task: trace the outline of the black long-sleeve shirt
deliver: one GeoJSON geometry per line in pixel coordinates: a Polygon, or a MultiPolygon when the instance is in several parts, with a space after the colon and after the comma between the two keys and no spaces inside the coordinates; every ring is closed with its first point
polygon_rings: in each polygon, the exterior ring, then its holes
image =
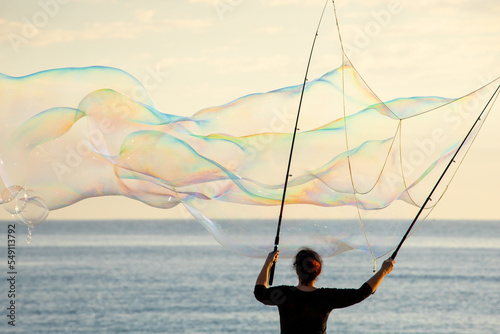
{"type": "Polygon", "coordinates": [[[267,288],[263,285],[255,285],[254,294],[257,300],[267,305],[274,305],[278,306],[280,316],[281,334],[308,334],[325,333],[327,325],[328,316],[333,309],[347,307],[360,302],[372,294],[372,290],[369,284],[365,283],[358,289],[343,289],[321,288],[308,292],[302,291],[292,286],[279,286],[267,288]]]}

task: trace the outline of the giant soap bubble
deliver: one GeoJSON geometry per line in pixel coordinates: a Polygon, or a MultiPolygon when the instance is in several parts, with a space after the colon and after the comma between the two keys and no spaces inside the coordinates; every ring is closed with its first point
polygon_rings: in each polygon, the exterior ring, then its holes
{"type": "MultiPolygon", "coordinates": [[[[60,209],[90,197],[119,195],[140,201],[152,207],[169,209],[182,204],[222,245],[247,256],[264,256],[272,247],[277,220],[263,220],[278,215],[295,118],[302,85],[248,95],[223,105],[204,109],[186,117],[163,113],[157,109],[140,83],[125,72],[108,67],[87,67],[49,70],[23,77],[0,76],[1,127],[0,148],[2,187],[1,206],[32,228],[44,220],[49,210],[60,209]]],[[[377,258],[391,250],[404,233],[416,212],[422,205],[450,159],[500,82],[497,80],[461,98],[417,97],[381,101],[363,81],[350,62],[346,61],[342,66],[307,83],[285,203],[285,221],[282,227],[280,248],[285,257],[303,246],[311,246],[327,257],[352,249],[364,251],[377,258]]],[[[452,171],[426,207],[426,215],[436,205],[453,175],[452,171]]],[[[480,123],[466,142],[465,153],[480,127],[480,123]]],[[[456,159],[456,167],[463,157],[462,153],[456,159]]]]}

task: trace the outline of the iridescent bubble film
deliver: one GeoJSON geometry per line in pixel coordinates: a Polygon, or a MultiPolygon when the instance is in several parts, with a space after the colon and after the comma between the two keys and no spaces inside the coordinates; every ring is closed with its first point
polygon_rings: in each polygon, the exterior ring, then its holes
{"type": "MultiPolygon", "coordinates": [[[[158,110],[141,84],[126,72],[108,67],[51,69],[23,77],[0,76],[0,125],[1,205],[31,229],[43,222],[50,210],[60,209],[90,197],[121,195],[153,207],[169,209],[182,204],[222,244],[232,250],[248,256],[264,256],[272,249],[292,138],[302,85],[247,95],[226,104],[201,110],[188,117],[171,114],[158,110]]],[[[415,97],[381,101],[368,87],[350,63],[341,66],[306,84],[286,196],[280,246],[284,257],[293,253],[301,246],[311,246],[327,257],[353,249],[364,251],[377,258],[394,248],[500,82],[499,79],[462,98],[415,97]]],[[[460,162],[487,115],[490,105],[486,111],[422,215],[421,221],[440,199],[460,162]]]]}

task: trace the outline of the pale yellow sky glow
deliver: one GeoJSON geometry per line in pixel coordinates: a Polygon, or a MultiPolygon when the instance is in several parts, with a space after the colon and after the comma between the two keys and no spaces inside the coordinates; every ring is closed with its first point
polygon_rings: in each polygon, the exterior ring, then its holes
{"type": "MultiPolygon", "coordinates": [[[[273,90],[302,82],[312,41],[324,0],[175,0],[171,1],[65,0],[17,1],[0,0],[0,72],[12,76],[20,76],[55,68],[100,65],[119,68],[131,74],[144,84],[159,110],[171,114],[188,116],[203,108],[223,104],[245,95],[273,90]]],[[[500,26],[498,22],[500,2],[496,0],[483,1],[463,0],[384,1],[338,0],[336,5],[343,42],[353,64],[377,95],[384,101],[399,97],[425,96],[460,97],[480,87],[500,75],[500,26]]],[[[432,214],[430,218],[476,219],[499,219],[496,210],[500,185],[500,106],[496,105],[442,202],[432,214]]],[[[185,217],[184,209],[159,210],[129,199],[113,197],[90,199],[50,213],[49,219],[163,219],[185,217]]],[[[341,65],[341,56],[332,7],[329,3],[321,28],[309,76],[313,78],[341,65]]],[[[1,209],[0,220],[9,220],[11,215],[1,209]]]]}

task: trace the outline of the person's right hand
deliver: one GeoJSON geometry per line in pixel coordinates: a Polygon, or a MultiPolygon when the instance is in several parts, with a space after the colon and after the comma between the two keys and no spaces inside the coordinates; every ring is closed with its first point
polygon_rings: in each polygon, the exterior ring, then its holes
{"type": "Polygon", "coordinates": [[[267,257],[266,262],[270,264],[271,263],[276,263],[279,257],[279,250],[276,251],[273,251],[269,253],[267,257]]]}

